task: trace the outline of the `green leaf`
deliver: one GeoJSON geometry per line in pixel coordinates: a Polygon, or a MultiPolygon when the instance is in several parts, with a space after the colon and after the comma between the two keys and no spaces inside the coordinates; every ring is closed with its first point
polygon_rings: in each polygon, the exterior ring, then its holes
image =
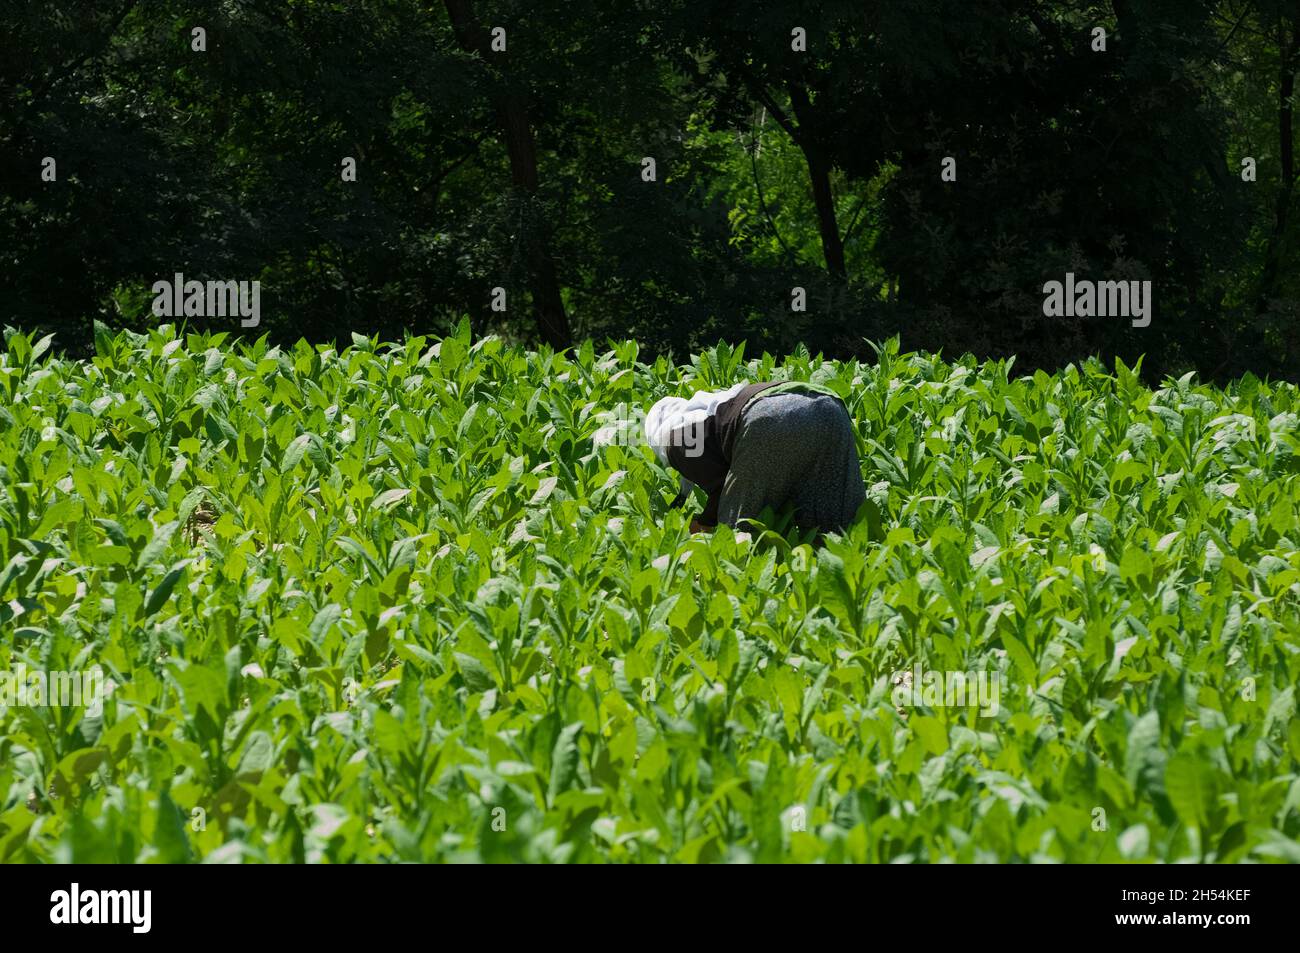
{"type": "Polygon", "coordinates": [[[1158,713],[1154,710],[1146,713],[1134,723],[1128,734],[1124,770],[1126,781],[1132,786],[1137,787],[1141,773],[1153,760],[1153,754],[1158,752],[1160,743],[1160,725],[1158,713]]]}
{"type": "Polygon", "coordinates": [[[139,570],[155,564],[166,552],[173,536],[179,524],[176,520],[158,527],[155,531],[151,540],[142,550],[136,562],[136,569],[139,570]]]}
{"type": "Polygon", "coordinates": [[[1182,823],[1190,828],[1205,830],[1216,802],[1215,775],[1209,764],[1200,757],[1179,753],[1168,760],[1165,775],[1165,784],[1168,797],[1182,823]]]}
{"type": "Polygon", "coordinates": [[[733,629],[728,629],[723,635],[718,651],[717,662],[719,676],[725,681],[729,681],[739,662],[739,647],[735,633],[733,629]]]}
{"type": "Polygon", "coordinates": [[[582,723],[578,722],[567,726],[561,731],[556,741],[552,752],[550,777],[548,791],[548,800],[553,802],[560,793],[571,786],[576,777],[580,754],[577,741],[582,729],[582,723]]]}
{"type": "Polygon", "coordinates": [[[457,666],[461,673],[466,685],[472,692],[480,693],[496,687],[496,682],[485,664],[471,655],[457,652],[454,656],[457,666]]]}
{"type": "Polygon", "coordinates": [[[545,501],[551,494],[554,490],[558,482],[558,477],[551,476],[542,479],[537,490],[529,501],[530,505],[537,505],[545,501]]]}
{"type": "Polygon", "coordinates": [[[943,723],[937,717],[917,715],[908,720],[914,733],[921,741],[927,751],[934,755],[943,754],[948,748],[948,733],[943,723]]]}
{"type": "Polygon", "coordinates": [[[1153,577],[1153,564],[1149,555],[1143,550],[1135,546],[1129,546],[1125,551],[1120,562],[1120,575],[1129,584],[1142,586],[1149,585],[1153,577]]]}
{"type": "Polygon", "coordinates": [[[404,499],[411,493],[411,489],[399,488],[395,488],[386,490],[377,495],[372,502],[372,507],[379,510],[388,510],[404,499]]]}
{"type": "Polygon", "coordinates": [[[158,612],[170,597],[177,584],[184,574],[190,560],[185,560],[167,573],[159,584],[149,595],[144,604],[144,618],[146,619],[158,612]]]}
{"type": "Polygon", "coordinates": [[[313,435],[309,433],[304,433],[295,438],[286,448],[282,457],[280,465],[281,472],[287,472],[293,469],[301,461],[312,441],[313,435]]]}

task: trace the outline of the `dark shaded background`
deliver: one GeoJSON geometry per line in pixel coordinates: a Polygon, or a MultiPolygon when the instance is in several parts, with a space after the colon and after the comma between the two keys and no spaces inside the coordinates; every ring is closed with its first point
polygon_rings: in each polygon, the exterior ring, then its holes
{"type": "MultiPolygon", "coordinates": [[[[1217,380],[1247,372],[1296,378],[1300,356],[1293,104],[1300,59],[1300,0],[1111,0],[929,0],[801,3],[764,0],[490,0],[309,2],[0,2],[0,323],[57,333],[56,346],[85,354],[94,318],[119,326],[153,325],[151,283],[171,276],[262,281],[263,331],[282,341],[444,331],[467,312],[476,329],[559,346],[582,337],[637,337],[645,354],[747,338],[750,354],[804,344],[836,356],[869,353],[866,342],[899,333],[904,347],[1018,357],[1017,369],[1056,366],[1092,354],[1145,359],[1147,377],[1194,370],[1217,380]],[[1150,328],[1134,330],[1124,318],[1044,318],[1041,286],[1070,270],[1090,279],[1152,279],[1157,307],[1150,328]],[[957,158],[958,182],[940,182],[941,157],[957,158]],[[41,157],[57,158],[59,182],[41,182],[41,157]],[[808,312],[790,311],[791,287],[807,288],[808,312]],[[489,310],[491,288],[508,289],[506,314],[489,310]],[[340,181],[342,157],[358,159],[358,182],[340,181]],[[491,27],[506,28],[507,53],[489,49],[491,27]],[[206,28],[208,52],[191,51],[191,27],[206,28]],[[1242,157],[1258,160],[1258,182],[1241,181],[1242,157]],[[792,28],[807,29],[808,53],[791,51],[792,28]],[[658,182],[641,181],[644,156],[656,158],[658,182]],[[1093,52],[1093,27],[1107,29],[1107,52],[1093,52]]],[[[238,332],[237,319],[210,322],[238,332]]]]}

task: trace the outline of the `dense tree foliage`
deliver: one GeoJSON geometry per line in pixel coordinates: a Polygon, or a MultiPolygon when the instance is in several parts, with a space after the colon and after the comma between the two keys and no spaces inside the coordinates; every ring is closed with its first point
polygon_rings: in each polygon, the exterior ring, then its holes
{"type": "Polygon", "coordinates": [[[63,2],[4,1],[0,56],[0,323],[58,332],[57,345],[76,352],[88,346],[92,319],[141,328],[153,323],[151,284],[179,272],[188,278],[262,281],[263,331],[282,341],[445,331],[467,313],[477,327],[561,347],[584,336],[637,337],[649,351],[685,350],[723,337],[778,351],[803,343],[842,356],[870,353],[867,342],[899,334],[905,346],[1019,358],[1020,367],[1055,366],[1089,355],[1145,357],[1147,374],[1300,374],[1300,298],[1294,104],[1300,60],[1300,4],[1294,0],[820,0],[448,0],[63,2]],[[1119,317],[1045,317],[1042,286],[1069,273],[1097,280],[1151,280],[1155,313],[1145,329],[1119,317]],[[344,157],[356,159],[356,182],[340,176],[344,157]],[[796,287],[806,291],[806,311],[793,308],[796,287]],[[940,177],[947,157],[956,181],[940,177]]]}

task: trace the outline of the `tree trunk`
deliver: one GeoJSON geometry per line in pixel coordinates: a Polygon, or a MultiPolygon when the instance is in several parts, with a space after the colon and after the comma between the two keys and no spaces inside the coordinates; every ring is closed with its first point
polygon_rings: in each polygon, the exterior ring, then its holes
{"type": "Polygon", "coordinates": [[[820,237],[828,270],[834,276],[842,279],[847,277],[844,247],[839,233],[833,197],[830,184],[830,165],[819,147],[814,146],[803,149],[807,160],[817,214],[820,237]]]}
{"type": "MultiPolygon", "coordinates": [[[[571,334],[553,258],[549,249],[546,222],[539,221],[528,226],[524,237],[527,248],[529,281],[536,326],[543,340],[559,351],[571,346],[571,334]]],[[[494,97],[494,106],[509,157],[512,185],[531,198],[536,195],[539,184],[535,143],[523,97],[513,88],[494,97]]],[[[444,0],[458,44],[466,51],[479,53],[487,64],[506,54],[493,52],[486,32],[474,15],[470,0],[444,0]]]]}
{"type": "Polygon", "coordinates": [[[830,180],[831,164],[815,132],[813,109],[806,90],[801,84],[793,82],[789,84],[791,102],[800,133],[795,140],[806,158],[818,220],[819,232],[827,267],[832,276],[842,279],[848,277],[843,242],[839,231],[830,180]]]}

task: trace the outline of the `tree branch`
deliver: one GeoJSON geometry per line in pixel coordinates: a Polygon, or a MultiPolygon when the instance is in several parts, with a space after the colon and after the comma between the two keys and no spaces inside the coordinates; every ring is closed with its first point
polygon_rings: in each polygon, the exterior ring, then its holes
{"type": "Polygon", "coordinates": [[[737,61],[736,66],[743,80],[750,91],[769,112],[795,142],[800,142],[800,131],[775,101],[765,87],[742,62],[737,61]]]}
{"type": "Polygon", "coordinates": [[[843,241],[844,245],[847,246],[852,236],[858,222],[860,215],[868,201],[868,196],[864,195],[859,201],[857,206],[852,214],[849,225],[844,234],[843,241]]]}

